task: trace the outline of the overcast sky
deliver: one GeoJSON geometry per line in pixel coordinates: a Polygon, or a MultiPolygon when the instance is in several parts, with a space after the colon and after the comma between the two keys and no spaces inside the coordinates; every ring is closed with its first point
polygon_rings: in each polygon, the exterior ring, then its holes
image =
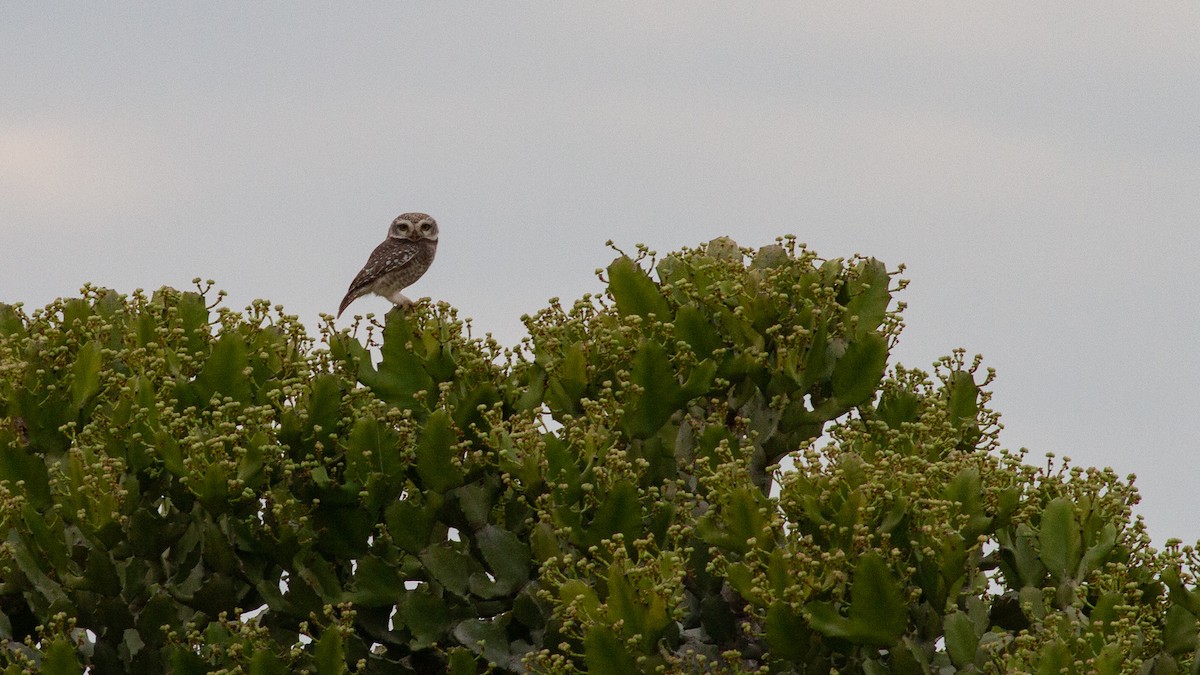
{"type": "MultiPolygon", "coordinates": [[[[331,312],[397,213],[426,210],[442,229],[437,262],[408,295],[445,299],[508,345],[523,335],[519,315],[601,288],[592,271],[612,261],[605,239],[627,248],[640,241],[663,253],[725,234],[753,247],[792,232],[826,258],[860,253],[908,266],[907,327],[894,358],[920,368],[960,345],[999,371],[994,404],[1004,415],[1003,444],[1136,474],[1154,539],[1200,537],[1200,426],[1196,415],[1200,333],[1196,264],[1200,230],[1200,2],[1159,3],[882,3],[747,2],[270,3],[4,3],[0,11],[0,301],[39,306],[90,281],[126,292],[213,277],[236,308],[266,296],[314,326],[319,312],[331,312]]],[[[352,312],[386,311],[386,300],[358,300],[352,312]]]]}

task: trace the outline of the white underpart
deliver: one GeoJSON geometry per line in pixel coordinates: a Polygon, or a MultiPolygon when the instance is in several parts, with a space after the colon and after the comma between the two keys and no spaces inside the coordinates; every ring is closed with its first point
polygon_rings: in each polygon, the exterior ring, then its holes
{"type": "Polygon", "coordinates": [[[395,305],[407,308],[412,306],[414,302],[406,296],[399,290],[383,296],[395,305]]]}

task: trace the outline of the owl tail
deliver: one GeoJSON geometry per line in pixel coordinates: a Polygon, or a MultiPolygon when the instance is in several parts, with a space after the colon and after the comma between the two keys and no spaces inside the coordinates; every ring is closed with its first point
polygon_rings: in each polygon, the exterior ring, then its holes
{"type": "Polygon", "coordinates": [[[354,293],[352,289],[343,299],[340,304],[336,318],[340,318],[341,315],[345,310],[359,295],[354,293]]]}

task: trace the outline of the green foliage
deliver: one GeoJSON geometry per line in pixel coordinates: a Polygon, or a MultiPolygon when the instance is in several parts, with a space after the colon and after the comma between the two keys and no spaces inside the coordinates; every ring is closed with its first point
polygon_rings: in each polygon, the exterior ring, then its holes
{"type": "Polygon", "coordinates": [[[1108,471],[1053,463],[1038,468],[998,446],[998,416],[988,408],[987,375],[957,352],[927,373],[887,363],[901,325],[892,295],[903,285],[876,259],[823,260],[788,238],[753,252],[723,238],[655,260],[646,251],[619,257],[604,271],[608,293],[525,317],[530,336],[514,351],[475,337],[449,306],[424,304],[339,332],[328,323],[311,339],[294,318],[259,301],[240,314],[208,304],[206,291],[123,295],[95,287],[27,315],[20,306],[0,305],[0,661],[6,672],[217,672],[613,672],[1196,672],[1200,619],[1196,551],[1176,545],[1155,552],[1131,510],[1137,491],[1108,471]]]}

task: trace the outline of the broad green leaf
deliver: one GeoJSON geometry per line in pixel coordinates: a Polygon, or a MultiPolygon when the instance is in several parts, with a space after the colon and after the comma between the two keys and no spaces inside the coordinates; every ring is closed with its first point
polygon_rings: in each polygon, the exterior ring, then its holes
{"type": "Polygon", "coordinates": [[[459,596],[466,596],[468,589],[469,579],[472,573],[479,570],[479,565],[472,559],[449,542],[446,542],[427,548],[420,556],[421,561],[437,581],[447,589],[459,596]]]}
{"type": "Polygon", "coordinates": [[[676,378],[676,373],[663,346],[654,341],[646,340],[633,357],[632,381],[643,389],[643,393],[626,411],[625,422],[631,436],[640,439],[648,438],[656,433],[678,409],[681,397],[681,389],[676,378]]]}
{"type": "Polygon", "coordinates": [[[596,543],[618,532],[624,533],[626,546],[631,548],[634,539],[638,538],[642,527],[642,515],[637,489],[632,483],[622,480],[612,486],[588,528],[587,532],[592,542],[596,543]]]}
{"type": "Polygon", "coordinates": [[[958,370],[952,373],[948,382],[949,398],[948,406],[952,424],[956,427],[966,424],[973,423],[978,412],[978,400],[979,390],[970,372],[958,370]]]}
{"type": "Polygon", "coordinates": [[[325,442],[328,437],[337,433],[341,416],[340,407],[342,396],[339,378],[330,374],[322,374],[313,378],[311,391],[308,403],[308,415],[307,424],[318,441],[325,442]]]}
{"type": "Polygon", "coordinates": [[[1052,642],[1048,643],[1042,648],[1038,662],[1037,675],[1057,675],[1070,668],[1074,660],[1072,655],[1066,646],[1061,640],[1056,639],[1052,642]]]}
{"type": "Polygon", "coordinates": [[[434,510],[417,502],[405,500],[393,503],[385,510],[385,518],[390,536],[397,546],[410,553],[418,553],[430,543],[430,538],[435,518],[434,510]]]}
{"type": "Polygon", "coordinates": [[[46,463],[29,448],[24,448],[13,444],[6,447],[0,447],[0,483],[8,483],[8,490],[22,493],[27,501],[39,510],[48,508],[51,503],[50,478],[46,463]],[[19,490],[16,486],[17,482],[25,482],[19,490]]]}
{"type": "Polygon", "coordinates": [[[757,539],[764,534],[765,519],[760,510],[760,503],[756,493],[747,488],[742,487],[734,489],[725,517],[726,526],[736,550],[742,552],[749,550],[749,540],[753,538],[757,539]]]}
{"type": "Polygon", "coordinates": [[[663,320],[670,319],[669,307],[659,288],[642,268],[630,258],[623,256],[618,258],[608,267],[609,283],[609,290],[615,301],[618,313],[622,316],[637,315],[645,318],[652,314],[663,320]]]}
{"type": "Polygon", "coordinates": [[[765,622],[765,637],[772,657],[785,660],[798,660],[806,657],[809,647],[809,630],[803,619],[784,602],[776,600],[768,610],[765,622]]]}
{"type": "Polygon", "coordinates": [[[608,579],[608,594],[606,601],[609,619],[614,625],[619,621],[623,623],[623,632],[627,637],[641,632],[645,622],[644,611],[635,598],[633,588],[625,576],[625,570],[616,565],[610,565],[608,579]]]}
{"type": "Polygon", "coordinates": [[[770,244],[760,247],[756,252],[750,265],[750,269],[762,269],[780,267],[787,265],[790,261],[787,251],[781,246],[777,244],[770,244]]]}
{"type": "Polygon", "coordinates": [[[850,618],[860,624],[864,632],[875,644],[888,645],[893,643],[903,632],[907,625],[907,603],[898,580],[880,556],[872,552],[861,557],[856,568],[851,590],[850,618]]]}
{"type": "Polygon", "coordinates": [[[511,532],[490,524],[480,529],[476,534],[475,542],[496,579],[496,583],[510,590],[529,579],[532,564],[530,550],[527,544],[511,532]]]}
{"type": "Polygon", "coordinates": [[[460,648],[455,648],[450,650],[449,666],[449,675],[476,675],[477,671],[475,657],[467,650],[460,648]]]}
{"type": "Polygon", "coordinates": [[[593,625],[588,631],[585,637],[585,659],[588,671],[592,675],[629,675],[638,671],[636,661],[625,645],[614,633],[610,627],[603,625],[593,625]]]}
{"type": "Polygon", "coordinates": [[[1079,571],[1081,577],[1085,577],[1092,572],[1101,569],[1115,546],[1117,531],[1115,523],[1106,523],[1100,532],[1098,540],[1085,552],[1082,558],[1079,571]]]}
{"type": "Polygon", "coordinates": [[[79,349],[73,369],[71,387],[72,399],[75,410],[80,410],[87,401],[99,391],[99,387],[101,360],[100,346],[96,341],[89,341],[79,349]]]}
{"type": "Polygon", "coordinates": [[[679,308],[674,321],[676,338],[688,344],[699,359],[707,359],[712,355],[713,351],[723,344],[722,340],[711,320],[709,314],[691,305],[684,305],[679,308]]]}
{"type": "Polygon", "coordinates": [[[726,236],[720,236],[709,241],[706,247],[706,256],[716,259],[733,262],[742,262],[743,255],[735,240],[726,236]]]}
{"type": "Polygon", "coordinates": [[[400,437],[396,432],[380,421],[369,417],[361,417],[356,422],[346,442],[347,446],[346,462],[348,474],[360,483],[364,483],[372,472],[381,472],[390,476],[398,475],[403,467],[400,455],[400,437]]]}
{"type": "Polygon", "coordinates": [[[687,380],[682,387],[680,404],[708,393],[717,373],[718,365],[711,359],[705,359],[696,365],[689,374],[687,380]]]}
{"type": "Polygon", "coordinates": [[[373,555],[368,555],[358,560],[352,583],[353,590],[348,594],[350,600],[359,605],[366,606],[389,606],[395,603],[397,598],[403,590],[403,582],[395,566],[373,555]]]}
{"type": "Polygon", "coordinates": [[[64,639],[57,639],[44,649],[41,672],[47,675],[78,675],[84,671],[82,664],[79,660],[75,648],[64,639]]]}
{"type": "Polygon", "coordinates": [[[964,612],[956,611],[946,616],[944,624],[946,647],[952,662],[956,667],[961,668],[972,663],[975,659],[980,638],[976,635],[974,624],[970,617],[964,612]]]}
{"type": "Polygon", "coordinates": [[[427,648],[438,642],[444,642],[451,623],[449,609],[445,600],[428,591],[427,586],[411,591],[404,592],[397,608],[398,614],[403,624],[412,632],[415,643],[411,646],[415,649],[427,648]]]}
{"type": "Polygon", "coordinates": [[[854,406],[864,403],[872,397],[883,376],[887,361],[888,354],[886,338],[879,334],[872,332],[855,341],[849,343],[844,354],[836,361],[832,375],[833,395],[846,406],[854,406]]]}
{"type": "Polygon", "coordinates": [[[1195,652],[1198,644],[1198,626],[1197,617],[1179,605],[1171,605],[1166,612],[1165,630],[1163,636],[1163,645],[1166,652],[1174,656],[1183,656],[1195,652]]]}
{"type": "Polygon", "coordinates": [[[851,600],[847,615],[843,616],[831,602],[814,602],[806,606],[812,627],[826,636],[846,639],[856,643],[884,647],[894,644],[907,627],[907,603],[902,591],[900,584],[881,557],[871,552],[861,557],[855,570],[851,586],[851,600]]]}
{"type": "Polygon", "coordinates": [[[452,460],[456,439],[449,416],[443,408],[433,412],[429,417],[416,447],[417,471],[426,489],[443,492],[462,484],[463,478],[461,469],[452,460]]]}
{"type": "Polygon", "coordinates": [[[595,591],[591,586],[578,579],[571,579],[561,584],[558,591],[559,599],[564,606],[571,605],[583,612],[584,616],[593,621],[601,620],[600,611],[600,604],[595,591]]]}
{"type": "Polygon", "coordinates": [[[272,652],[267,649],[259,648],[253,654],[250,661],[249,670],[250,675],[287,675],[291,672],[279,658],[272,652]]]}
{"type": "Polygon", "coordinates": [[[9,336],[21,334],[25,331],[25,326],[15,308],[11,305],[4,303],[0,303],[0,336],[9,336]]]}
{"type": "Polygon", "coordinates": [[[1038,539],[1041,560],[1056,580],[1061,581],[1074,575],[1080,560],[1080,535],[1078,523],[1075,516],[1073,503],[1067,497],[1059,497],[1050,501],[1043,512],[1038,539]]]}
{"type": "Polygon", "coordinates": [[[428,372],[424,358],[418,354],[420,336],[404,312],[390,311],[386,314],[383,343],[380,348],[381,360],[377,371],[371,369],[369,356],[364,352],[360,357],[360,379],[385,400],[402,408],[418,408],[414,394],[420,391],[436,393],[435,382],[428,372]]]}
{"type": "Polygon", "coordinates": [[[505,664],[510,658],[509,643],[504,624],[500,621],[491,621],[476,619],[467,619],[456,626],[453,632],[455,637],[463,645],[490,662],[505,664]]]}
{"type": "Polygon", "coordinates": [[[902,424],[914,422],[918,419],[920,399],[917,395],[907,391],[892,390],[881,395],[876,411],[876,415],[893,429],[898,429],[902,424]]]}
{"type": "Polygon", "coordinates": [[[339,675],[347,670],[344,653],[344,639],[339,628],[335,626],[331,626],[324,631],[320,638],[315,642],[314,659],[317,671],[321,675],[339,675]]]}
{"type": "Polygon", "coordinates": [[[203,403],[207,404],[209,396],[216,394],[223,397],[227,396],[239,401],[248,402],[250,387],[249,380],[242,374],[247,365],[247,350],[244,338],[239,333],[225,332],[213,343],[212,351],[196,379],[201,388],[203,403]]]}
{"type": "Polygon", "coordinates": [[[858,317],[854,337],[861,338],[879,327],[886,315],[887,308],[890,302],[889,279],[885,264],[873,258],[861,261],[856,266],[848,284],[848,290],[850,297],[846,310],[847,315],[858,317]]]}

